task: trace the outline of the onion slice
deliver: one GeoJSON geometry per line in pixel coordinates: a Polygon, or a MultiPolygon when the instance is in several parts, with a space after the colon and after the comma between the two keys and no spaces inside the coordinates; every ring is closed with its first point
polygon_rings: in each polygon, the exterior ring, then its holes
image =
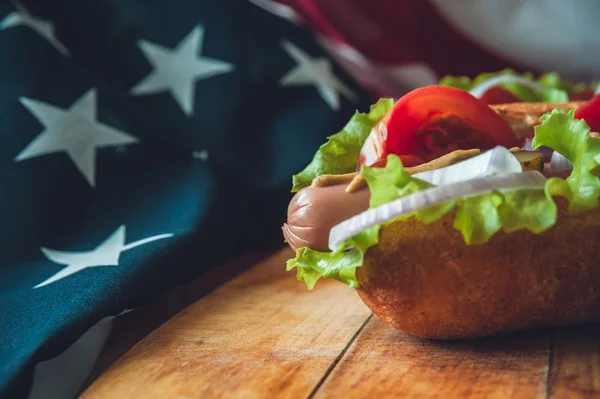
{"type": "Polygon", "coordinates": [[[442,185],[451,184],[476,178],[501,174],[516,173],[522,172],[522,166],[515,156],[507,149],[501,146],[498,146],[492,149],[478,155],[455,164],[438,169],[430,170],[414,174],[413,177],[426,181],[437,186],[442,185]]]}
{"type": "Polygon", "coordinates": [[[499,85],[503,83],[511,83],[513,82],[522,84],[538,92],[539,92],[544,90],[544,86],[536,82],[526,78],[518,76],[512,75],[500,75],[489,79],[473,87],[469,91],[469,93],[478,98],[480,98],[491,88],[499,85]]]}
{"type": "Polygon", "coordinates": [[[598,83],[595,90],[594,95],[595,96],[599,94],[600,94],[600,83],[598,83]]]}
{"type": "Polygon", "coordinates": [[[560,172],[574,169],[569,160],[561,154],[555,151],[552,156],[550,163],[550,167],[551,171],[556,172],[560,172]]]}
{"type": "Polygon", "coordinates": [[[398,199],[363,212],[334,226],[330,231],[329,240],[329,246],[332,251],[336,250],[344,241],[369,228],[387,222],[404,215],[418,210],[441,204],[448,201],[459,199],[489,192],[493,190],[506,191],[522,188],[544,188],[547,179],[538,171],[528,171],[521,173],[514,173],[488,177],[482,177],[461,182],[430,188],[398,199]]]}

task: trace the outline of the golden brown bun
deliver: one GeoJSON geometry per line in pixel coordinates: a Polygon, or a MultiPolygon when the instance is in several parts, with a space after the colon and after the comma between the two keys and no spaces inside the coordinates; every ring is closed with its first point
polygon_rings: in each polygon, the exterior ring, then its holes
{"type": "Polygon", "coordinates": [[[540,102],[536,103],[522,102],[503,104],[490,105],[490,107],[504,119],[519,138],[530,137],[534,135],[534,126],[541,124],[541,116],[546,113],[551,112],[554,108],[565,109],[570,109],[577,108],[587,102],[585,101],[571,101],[563,103],[552,103],[540,102]]]}
{"type": "Polygon", "coordinates": [[[455,215],[449,214],[435,223],[426,225],[413,218],[393,223],[380,231],[380,244],[368,250],[363,266],[357,269],[357,277],[361,287],[357,291],[364,302],[376,315],[395,328],[420,337],[440,339],[465,339],[523,329],[581,323],[600,319],[600,208],[576,214],[567,212],[566,202],[556,198],[558,206],[558,219],[556,225],[539,236],[524,230],[507,234],[498,231],[487,244],[467,246],[461,234],[451,226],[455,215]]]}

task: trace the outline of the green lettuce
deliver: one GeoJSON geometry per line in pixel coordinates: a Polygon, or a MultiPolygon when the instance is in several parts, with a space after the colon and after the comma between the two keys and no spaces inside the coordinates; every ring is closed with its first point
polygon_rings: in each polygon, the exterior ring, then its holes
{"type": "Polygon", "coordinates": [[[287,272],[297,267],[297,279],[306,283],[308,289],[312,290],[316,283],[321,277],[340,281],[347,284],[351,288],[357,288],[359,285],[355,275],[356,268],[360,267],[363,262],[364,252],[356,248],[354,248],[349,251],[320,252],[307,248],[298,248],[296,252],[296,257],[287,261],[287,272]]]}
{"type": "MultiPolygon", "coordinates": [[[[419,179],[406,172],[399,157],[390,155],[385,168],[379,168],[363,167],[361,173],[368,185],[371,193],[370,200],[370,208],[374,208],[402,197],[430,188],[434,186],[428,182],[419,179]]],[[[437,220],[454,207],[454,202],[447,203],[416,211],[414,214],[418,216],[422,222],[429,223],[437,220]]],[[[408,217],[413,214],[408,214],[403,217],[408,217]]]]}
{"type": "Polygon", "coordinates": [[[573,83],[567,80],[561,78],[560,75],[554,72],[549,72],[551,73],[546,73],[540,76],[537,81],[545,86],[558,89],[563,90],[571,94],[577,93],[588,90],[594,90],[599,85],[600,81],[593,81],[589,84],[581,82],[577,83],[573,83]]]}
{"type": "MultiPolygon", "coordinates": [[[[452,226],[460,232],[468,246],[486,243],[497,232],[502,230],[508,233],[524,229],[538,234],[555,225],[558,210],[552,197],[561,196],[568,199],[571,212],[594,208],[600,203],[600,139],[589,136],[590,128],[585,122],[574,118],[574,110],[555,110],[541,117],[542,123],[535,128],[535,135],[532,145],[534,149],[543,146],[552,148],[566,157],[573,165],[573,171],[566,180],[554,177],[547,180],[545,187],[540,189],[526,188],[510,191],[495,191],[454,201],[416,211],[385,223],[389,224],[401,219],[415,216],[424,223],[432,223],[453,209],[457,212],[452,226]]],[[[305,282],[308,288],[312,289],[319,278],[324,277],[344,282],[352,288],[359,286],[356,276],[356,269],[361,266],[367,250],[378,243],[380,229],[384,225],[378,225],[360,233],[345,242],[332,252],[320,252],[304,248],[298,249],[295,258],[287,262],[287,270],[297,269],[297,279],[305,282]]],[[[385,168],[362,167],[361,172],[371,190],[370,209],[408,195],[432,187],[429,183],[415,178],[405,171],[399,157],[390,154],[385,168]]]]}
{"type": "Polygon", "coordinates": [[[568,199],[570,210],[575,211],[590,209],[598,206],[598,198],[600,194],[600,170],[599,166],[600,158],[600,139],[589,136],[590,128],[585,121],[574,118],[575,110],[564,110],[556,109],[551,112],[542,116],[542,123],[534,128],[535,134],[532,144],[533,149],[543,146],[550,147],[567,158],[574,167],[568,179],[551,178],[548,182],[548,189],[553,196],[562,196],[568,199]]]}
{"type": "Polygon", "coordinates": [[[372,105],[368,113],[362,113],[356,112],[350,120],[341,131],[329,137],[327,142],[320,147],[310,164],[301,172],[293,176],[293,185],[292,192],[296,192],[305,187],[309,186],[315,177],[326,174],[341,174],[350,173],[356,171],[357,160],[361,149],[368,136],[376,122],[383,117],[386,112],[393,107],[393,99],[389,98],[385,98],[379,100],[376,104],[372,105]]]}
{"type": "Polygon", "coordinates": [[[566,91],[570,93],[577,90],[578,88],[582,88],[586,86],[586,85],[582,83],[576,84],[571,83],[571,82],[561,78],[559,74],[554,72],[550,72],[542,75],[537,79],[538,82],[547,87],[554,88],[566,91]]]}
{"type": "Polygon", "coordinates": [[[520,189],[506,192],[496,191],[460,200],[453,226],[460,231],[466,243],[470,245],[485,244],[497,232],[501,229],[506,232],[512,232],[518,230],[525,229],[535,233],[540,233],[553,225],[556,221],[557,211],[555,203],[545,189],[520,189]]]}
{"type": "Polygon", "coordinates": [[[522,77],[541,84],[545,89],[538,93],[529,87],[517,82],[505,82],[500,85],[518,97],[521,101],[528,102],[544,102],[559,103],[569,101],[569,94],[578,91],[583,90],[589,86],[582,83],[576,85],[562,78],[557,73],[546,73],[535,79],[532,73],[518,73],[511,69],[506,69],[493,73],[484,73],[479,75],[472,80],[466,76],[446,76],[441,79],[439,85],[454,87],[467,91],[491,78],[501,75],[512,75],[522,77]]]}

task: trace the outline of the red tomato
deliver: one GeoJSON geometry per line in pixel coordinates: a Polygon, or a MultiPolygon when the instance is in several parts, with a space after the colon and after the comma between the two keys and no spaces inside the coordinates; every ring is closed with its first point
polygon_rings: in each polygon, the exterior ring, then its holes
{"type": "Polygon", "coordinates": [[[522,100],[515,95],[509,90],[499,86],[494,86],[486,91],[483,95],[480,100],[489,105],[498,104],[504,104],[518,102],[522,100]]]}
{"type": "Polygon", "coordinates": [[[413,155],[409,155],[405,154],[400,156],[403,166],[407,167],[411,167],[419,165],[425,163],[422,159],[418,157],[413,155]]]}
{"type": "Polygon", "coordinates": [[[413,90],[404,96],[377,122],[363,146],[359,157],[358,168],[364,165],[370,166],[381,160],[385,160],[389,154],[404,156],[412,155],[425,162],[432,160],[458,149],[489,149],[499,145],[509,148],[522,145],[506,122],[487,105],[464,90],[443,86],[429,86],[413,90]]]}
{"type": "Polygon", "coordinates": [[[592,132],[600,132],[600,94],[595,96],[588,102],[578,107],[575,112],[574,117],[577,119],[583,119],[590,127],[592,132]]]}

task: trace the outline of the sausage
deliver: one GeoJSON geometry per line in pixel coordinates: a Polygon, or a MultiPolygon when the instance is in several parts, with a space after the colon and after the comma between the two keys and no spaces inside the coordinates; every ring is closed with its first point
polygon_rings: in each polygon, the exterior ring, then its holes
{"type": "Polygon", "coordinates": [[[347,184],[342,184],[326,187],[306,187],[299,191],[292,199],[289,205],[287,223],[283,225],[283,235],[290,246],[294,249],[305,247],[320,251],[329,251],[328,243],[329,233],[332,227],[353,216],[368,209],[369,205],[369,194],[368,187],[352,193],[345,192],[347,184]]]}
{"type": "MultiPolygon", "coordinates": [[[[328,242],[330,229],[339,223],[369,209],[369,192],[367,187],[351,193],[346,192],[347,184],[339,184],[334,186],[318,187],[311,186],[302,189],[293,197],[289,205],[287,222],[283,226],[283,235],[292,249],[307,247],[319,251],[329,251],[328,242]]],[[[543,174],[548,178],[554,176],[564,178],[569,177],[570,171],[550,172],[550,165],[546,162],[543,174]]]]}

